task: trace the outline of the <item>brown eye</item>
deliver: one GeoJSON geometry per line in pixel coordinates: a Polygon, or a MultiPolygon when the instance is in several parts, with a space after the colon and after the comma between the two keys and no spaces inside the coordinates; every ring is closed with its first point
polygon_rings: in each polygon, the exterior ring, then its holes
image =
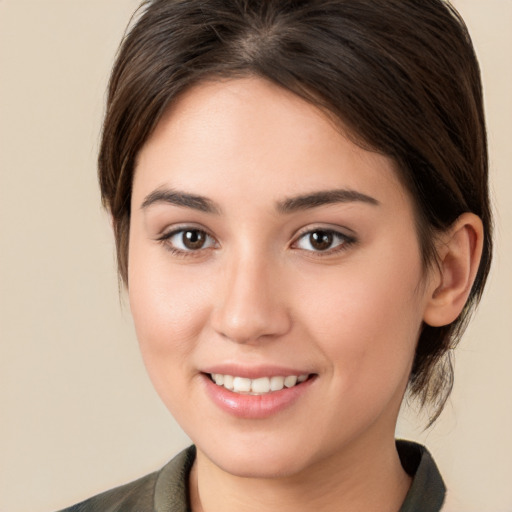
{"type": "Polygon", "coordinates": [[[294,243],[292,247],[314,253],[325,253],[330,254],[346,248],[355,242],[355,240],[352,236],[345,235],[337,231],[325,229],[314,229],[303,234],[294,243]]]}
{"type": "Polygon", "coordinates": [[[187,230],[182,232],[182,240],[183,246],[190,250],[197,250],[202,248],[205,244],[207,239],[207,235],[203,231],[197,230],[187,230]]]}
{"type": "Polygon", "coordinates": [[[162,236],[159,240],[163,243],[165,247],[173,252],[188,253],[205,249],[213,248],[216,246],[216,242],[214,238],[204,231],[200,229],[190,228],[185,228],[176,230],[162,236]]]}
{"type": "Polygon", "coordinates": [[[314,231],[309,234],[309,242],[311,245],[311,247],[318,251],[324,251],[331,248],[334,238],[333,233],[326,231],[314,231]]]}

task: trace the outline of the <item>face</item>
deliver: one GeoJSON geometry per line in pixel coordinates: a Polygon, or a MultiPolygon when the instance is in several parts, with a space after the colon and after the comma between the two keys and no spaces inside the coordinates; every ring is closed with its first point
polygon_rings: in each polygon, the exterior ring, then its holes
{"type": "Polygon", "coordinates": [[[159,396],[199,449],[199,453],[221,469],[237,475],[267,477],[296,474],[331,461],[361,456],[393,438],[396,419],[412,363],[427,298],[411,200],[387,157],[361,149],[315,107],[284,90],[259,78],[206,82],[188,91],[168,112],[139,154],[133,187],[128,276],[130,304],[145,364],[159,396]]]}

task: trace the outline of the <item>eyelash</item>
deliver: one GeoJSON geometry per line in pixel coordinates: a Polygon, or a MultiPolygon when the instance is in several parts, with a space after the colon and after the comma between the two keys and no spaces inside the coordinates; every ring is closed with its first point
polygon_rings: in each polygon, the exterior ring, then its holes
{"type": "Polygon", "coordinates": [[[172,231],[165,233],[157,239],[172,255],[183,257],[195,257],[204,254],[203,251],[215,248],[216,242],[213,236],[212,236],[204,230],[196,227],[184,226],[172,230],[172,231]],[[173,237],[181,234],[181,243],[183,243],[183,237],[187,233],[195,233],[200,235],[214,242],[208,247],[201,247],[197,249],[187,249],[177,248],[171,241],[173,237]]]}
{"type": "MultiPolygon", "coordinates": [[[[349,236],[333,229],[317,228],[310,229],[300,234],[295,239],[289,247],[310,253],[313,257],[322,257],[336,254],[346,250],[357,241],[353,236],[349,236]],[[337,245],[323,250],[306,249],[298,247],[299,242],[309,236],[311,246],[311,237],[315,234],[320,234],[331,238],[331,244],[338,241],[337,245]]],[[[214,237],[204,230],[199,228],[185,226],[174,229],[169,232],[164,234],[156,240],[166,247],[164,248],[176,256],[185,257],[196,257],[202,255],[204,250],[210,250],[219,246],[214,237]],[[181,243],[183,243],[183,236],[187,233],[195,233],[200,236],[204,236],[206,241],[210,240],[212,243],[207,247],[202,246],[196,249],[184,248],[177,248],[171,241],[173,237],[181,234],[181,243]]]]}
{"type": "Polygon", "coordinates": [[[320,228],[309,229],[298,236],[290,247],[310,253],[313,257],[325,257],[337,254],[348,249],[352,245],[356,242],[356,238],[332,229],[323,228],[319,227],[320,228]],[[334,247],[330,247],[324,250],[316,250],[304,249],[297,246],[300,241],[309,238],[309,242],[311,246],[311,237],[315,234],[320,234],[320,232],[323,236],[332,237],[331,244],[338,242],[334,247]]]}

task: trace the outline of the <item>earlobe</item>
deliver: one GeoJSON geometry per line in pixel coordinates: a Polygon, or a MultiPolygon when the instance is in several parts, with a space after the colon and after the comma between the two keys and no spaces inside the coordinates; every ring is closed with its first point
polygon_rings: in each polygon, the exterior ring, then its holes
{"type": "Polygon", "coordinates": [[[479,217],[471,213],[463,213],[454,223],[442,238],[438,248],[439,264],[439,274],[435,284],[429,294],[423,320],[427,324],[434,327],[438,327],[450,324],[459,316],[467,300],[477,273],[481,257],[483,241],[483,224],[479,217]]]}

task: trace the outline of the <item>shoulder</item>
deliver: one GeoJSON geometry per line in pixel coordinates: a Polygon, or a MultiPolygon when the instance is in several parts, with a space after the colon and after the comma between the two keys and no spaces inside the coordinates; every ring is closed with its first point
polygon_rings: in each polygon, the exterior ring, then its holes
{"type": "Polygon", "coordinates": [[[186,512],[188,505],[187,480],[190,469],[195,458],[195,447],[192,446],[178,455],[159,471],[152,473],[125,485],[109,490],[63,510],[59,512],[140,512],[156,510],[179,512],[186,512]]]}
{"type": "Polygon", "coordinates": [[[397,448],[403,468],[412,478],[412,484],[400,511],[401,512],[438,512],[441,508],[445,499],[446,489],[441,476],[432,456],[424,446],[408,441],[399,440],[397,443],[397,448]]]}
{"type": "Polygon", "coordinates": [[[152,510],[153,499],[155,483],[157,478],[158,471],[128,484],[109,490],[66,509],[60,512],[104,512],[146,510],[152,510]]]}

